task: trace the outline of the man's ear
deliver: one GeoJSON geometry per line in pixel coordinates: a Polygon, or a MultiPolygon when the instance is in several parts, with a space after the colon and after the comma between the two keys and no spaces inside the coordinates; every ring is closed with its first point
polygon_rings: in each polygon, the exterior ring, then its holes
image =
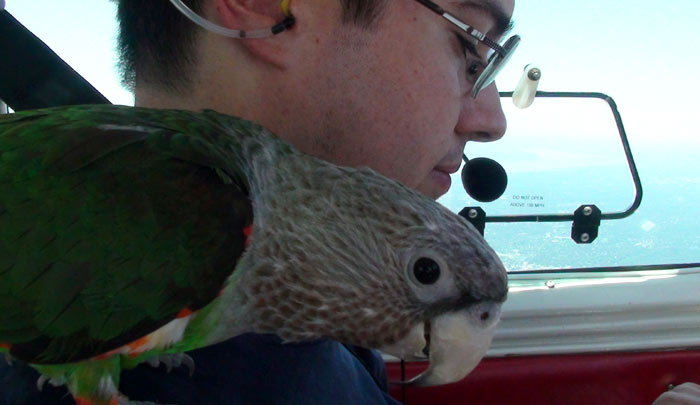
{"type": "MultiPolygon", "coordinates": [[[[285,19],[281,4],[282,0],[213,0],[214,8],[211,12],[215,22],[224,27],[235,30],[254,30],[270,28],[285,19]]],[[[287,38],[291,33],[285,31],[281,34],[265,38],[248,38],[234,39],[253,56],[263,61],[282,67],[288,65],[289,49],[287,38]]]]}

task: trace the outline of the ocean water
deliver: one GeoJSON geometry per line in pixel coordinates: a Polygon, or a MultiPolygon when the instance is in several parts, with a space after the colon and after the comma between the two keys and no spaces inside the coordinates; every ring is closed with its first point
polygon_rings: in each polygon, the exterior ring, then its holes
{"type": "MultiPolygon", "coordinates": [[[[700,263],[700,164],[695,159],[693,150],[684,158],[678,154],[664,162],[655,157],[655,165],[640,167],[643,195],[641,206],[630,216],[623,219],[602,221],[597,239],[590,244],[577,244],[570,238],[572,222],[538,223],[486,223],[485,238],[498,253],[509,271],[546,269],[684,263],[700,263]]],[[[479,203],[470,199],[461,186],[460,177],[454,175],[452,191],[438,201],[457,213],[466,206],[480,206],[489,215],[550,214],[571,213],[582,204],[595,204],[604,212],[624,212],[634,200],[634,189],[629,172],[604,167],[588,168],[559,169],[547,174],[546,181],[532,173],[521,172],[510,175],[508,188],[501,198],[491,203],[479,203]]]]}
{"type": "MultiPolygon", "coordinates": [[[[510,271],[564,268],[623,266],[700,262],[700,137],[696,126],[689,124],[689,115],[676,112],[669,117],[658,116],[658,108],[646,111],[627,98],[621,105],[625,131],[642,184],[643,198],[638,210],[625,219],[602,221],[597,239],[589,244],[576,244],[571,238],[571,222],[554,222],[486,223],[485,237],[498,253],[510,271]]],[[[497,142],[488,143],[468,142],[465,152],[470,159],[481,156],[492,158],[502,164],[508,174],[508,186],[503,196],[491,203],[480,203],[471,199],[463,189],[459,173],[454,174],[452,190],[438,201],[457,213],[466,206],[480,206],[488,216],[571,214],[583,204],[595,204],[604,213],[625,212],[634,201],[635,190],[620,131],[611,108],[606,101],[596,98],[538,98],[529,109],[517,109],[506,97],[501,101],[508,120],[508,134],[497,142]]]]}

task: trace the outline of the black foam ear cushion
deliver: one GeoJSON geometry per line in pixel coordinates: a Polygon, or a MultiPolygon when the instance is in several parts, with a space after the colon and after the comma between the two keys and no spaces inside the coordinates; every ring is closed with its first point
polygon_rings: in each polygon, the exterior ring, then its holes
{"type": "Polygon", "coordinates": [[[490,202],[496,200],[504,193],[507,186],[507,175],[505,169],[497,162],[491,159],[482,157],[468,160],[462,170],[461,176],[464,188],[471,197],[480,202],[490,202]]]}

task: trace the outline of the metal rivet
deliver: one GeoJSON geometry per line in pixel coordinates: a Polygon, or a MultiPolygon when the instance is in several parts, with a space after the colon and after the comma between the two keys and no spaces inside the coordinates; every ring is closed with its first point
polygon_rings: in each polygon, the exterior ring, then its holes
{"type": "Polygon", "coordinates": [[[470,218],[474,219],[478,217],[478,213],[477,210],[473,209],[470,209],[468,215],[470,218]]]}
{"type": "Polygon", "coordinates": [[[589,216],[593,213],[593,209],[589,206],[587,206],[583,208],[583,213],[585,216],[589,216]]]}
{"type": "Polygon", "coordinates": [[[536,81],[540,79],[541,77],[541,70],[537,68],[532,68],[528,73],[528,78],[531,80],[536,81]]]}
{"type": "Polygon", "coordinates": [[[545,282],[545,286],[551,289],[554,288],[555,288],[556,285],[554,281],[553,280],[549,280],[545,282]]]}
{"type": "Polygon", "coordinates": [[[580,237],[580,240],[583,242],[588,242],[590,239],[590,235],[587,233],[582,233],[580,237]]]}

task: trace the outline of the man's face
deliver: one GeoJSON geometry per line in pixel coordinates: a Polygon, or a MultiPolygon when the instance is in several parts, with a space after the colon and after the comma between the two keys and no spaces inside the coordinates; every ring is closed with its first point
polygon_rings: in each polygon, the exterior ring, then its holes
{"type": "MultiPolygon", "coordinates": [[[[318,33],[309,33],[309,41],[315,49],[305,56],[301,85],[307,90],[298,108],[304,108],[304,114],[296,116],[305,120],[309,129],[291,141],[303,150],[339,164],[353,166],[368,166],[432,198],[438,198],[450,188],[449,174],[458,170],[466,141],[492,141],[502,137],[507,127],[495,84],[483,90],[476,99],[471,97],[471,85],[466,79],[464,50],[458,39],[458,33],[473,43],[482,57],[487,53],[486,48],[431,11],[414,0],[388,0],[375,27],[367,29],[340,21],[340,5],[338,1],[318,0],[312,2],[317,9],[318,33]]],[[[509,17],[512,13],[515,0],[483,0],[463,1],[437,0],[438,5],[488,36],[497,40],[495,17],[482,6],[488,2],[509,17]]]]}

